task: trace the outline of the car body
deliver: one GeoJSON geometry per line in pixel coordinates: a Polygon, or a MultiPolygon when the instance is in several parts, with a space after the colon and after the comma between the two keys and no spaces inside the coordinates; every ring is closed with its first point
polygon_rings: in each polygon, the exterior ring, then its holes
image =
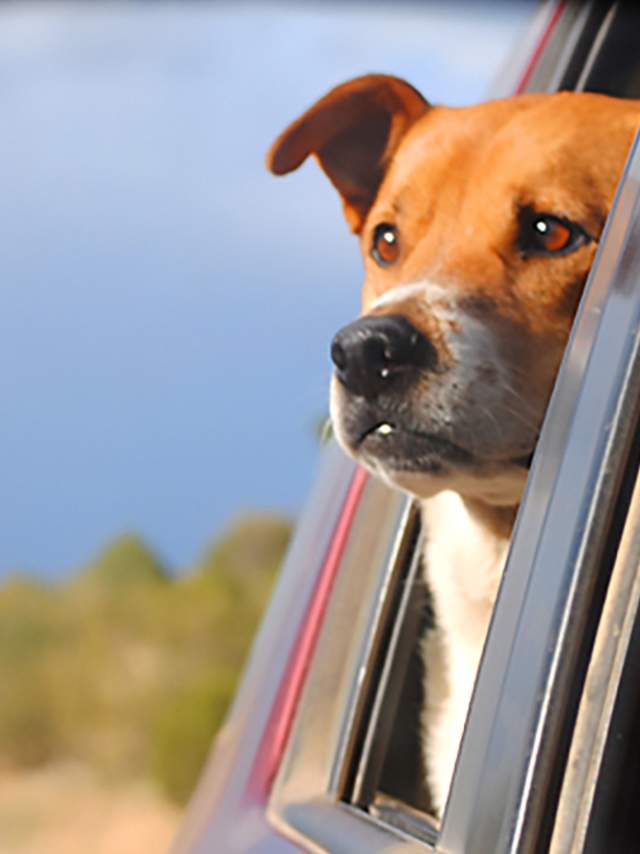
{"type": "MultiPolygon", "coordinates": [[[[332,445],[326,450],[322,473],[295,537],[240,688],[174,846],[176,853],[325,851],[334,852],[420,852],[631,851],[640,846],[633,799],[635,771],[640,762],[637,684],[640,636],[640,490],[638,486],[640,386],[640,146],[633,146],[563,360],[535,455],[476,684],[443,821],[429,818],[428,795],[422,787],[419,752],[419,638],[429,618],[428,597],[420,582],[421,525],[413,502],[366,475],[332,445]]],[[[493,94],[572,88],[640,97],[639,13],[631,2],[593,3],[549,2],[541,7],[519,52],[493,94]]]]}

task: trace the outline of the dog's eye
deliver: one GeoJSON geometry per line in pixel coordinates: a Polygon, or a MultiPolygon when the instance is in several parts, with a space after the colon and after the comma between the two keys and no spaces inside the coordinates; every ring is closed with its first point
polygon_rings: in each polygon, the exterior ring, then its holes
{"type": "Polygon", "coordinates": [[[535,239],[540,248],[546,252],[555,253],[565,250],[570,246],[574,235],[571,226],[566,223],[554,218],[546,216],[536,217],[533,223],[533,227],[535,231],[535,239]]]}
{"type": "Polygon", "coordinates": [[[388,223],[381,223],[374,229],[371,254],[375,261],[381,266],[385,267],[391,265],[398,259],[400,252],[400,247],[397,229],[392,225],[388,223]]]}
{"type": "Polygon", "coordinates": [[[520,248],[525,257],[534,255],[543,256],[555,256],[567,254],[591,240],[582,227],[565,219],[549,214],[538,214],[527,210],[521,220],[519,239],[520,248]]]}

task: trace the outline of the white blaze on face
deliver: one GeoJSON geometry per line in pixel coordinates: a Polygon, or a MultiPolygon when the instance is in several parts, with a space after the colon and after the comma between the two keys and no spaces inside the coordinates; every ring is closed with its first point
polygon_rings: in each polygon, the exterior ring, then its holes
{"type": "Polygon", "coordinates": [[[387,291],[375,300],[368,309],[369,312],[386,306],[416,298],[431,307],[438,303],[445,305],[451,301],[451,293],[439,284],[427,281],[399,285],[387,291]]]}

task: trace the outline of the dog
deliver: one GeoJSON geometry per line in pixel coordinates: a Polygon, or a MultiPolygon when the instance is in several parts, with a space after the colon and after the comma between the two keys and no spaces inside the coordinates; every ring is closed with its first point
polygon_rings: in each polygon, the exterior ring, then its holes
{"type": "Polygon", "coordinates": [[[421,502],[426,539],[425,571],[436,621],[424,640],[425,696],[422,726],[426,777],[437,816],[444,808],[476,673],[508,549],[511,532],[551,390],[584,285],[640,115],[640,103],[589,93],[526,94],[463,108],[434,107],[408,82],[386,75],[367,75],[340,85],[318,101],[279,136],[268,154],[268,166],[276,175],[293,171],[312,153],[340,195],[349,227],[359,236],[365,268],[361,316],[337,333],[332,344],[331,418],[336,439],[356,460],[391,486],[408,492],[421,502]]]}

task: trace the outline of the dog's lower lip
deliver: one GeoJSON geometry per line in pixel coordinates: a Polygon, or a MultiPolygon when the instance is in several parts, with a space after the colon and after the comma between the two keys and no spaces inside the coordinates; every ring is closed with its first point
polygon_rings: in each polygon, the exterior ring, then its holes
{"type": "MultiPolygon", "coordinates": [[[[469,451],[445,438],[440,436],[415,430],[384,420],[375,423],[361,434],[356,443],[356,447],[360,448],[368,438],[378,438],[383,443],[389,436],[389,442],[394,434],[403,435],[427,442],[432,443],[435,449],[439,448],[453,454],[460,462],[473,460],[473,456],[469,451]]],[[[512,464],[527,470],[530,468],[534,452],[531,453],[511,460],[512,464]]]]}
{"type": "Polygon", "coordinates": [[[424,442],[432,443],[435,448],[446,449],[461,459],[470,459],[472,455],[466,450],[443,437],[402,426],[389,421],[381,421],[376,423],[365,431],[360,437],[357,442],[358,448],[368,439],[374,437],[379,437],[383,442],[388,436],[390,440],[394,435],[398,434],[399,436],[403,434],[407,437],[412,437],[417,440],[424,442]]]}
{"type": "Polygon", "coordinates": [[[389,435],[395,431],[396,429],[395,425],[388,421],[382,421],[375,424],[363,432],[358,439],[356,444],[359,446],[370,436],[374,434],[385,436],[389,435]]]}

